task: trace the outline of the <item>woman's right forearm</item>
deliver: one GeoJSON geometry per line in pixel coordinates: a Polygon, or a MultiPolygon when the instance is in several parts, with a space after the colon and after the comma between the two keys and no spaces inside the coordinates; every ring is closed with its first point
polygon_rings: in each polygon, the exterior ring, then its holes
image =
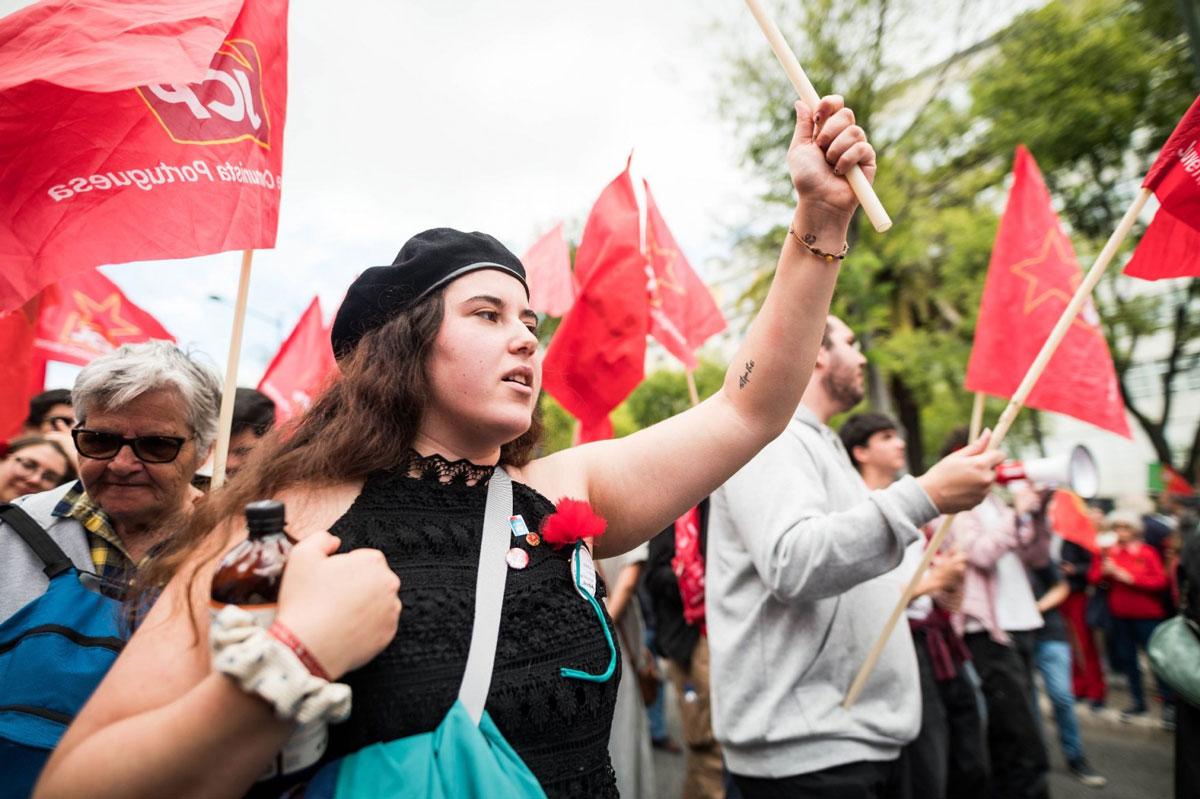
{"type": "Polygon", "coordinates": [[[294,725],[277,719],[272,708],[264,701],[241,690],[232,680],[214,671],[176,701],[103,727],[69,749],[56,751],[38,783],[35,799],[70,799],[85,795],[94,799],[124,799],[136,797],[242,797],[285,742],[294,725]]]}

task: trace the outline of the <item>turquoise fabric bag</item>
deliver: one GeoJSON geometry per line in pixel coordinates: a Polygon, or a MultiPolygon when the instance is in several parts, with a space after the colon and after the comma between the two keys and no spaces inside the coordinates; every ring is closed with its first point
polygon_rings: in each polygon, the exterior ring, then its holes
{"type": "Polygon", "coordinates": [[[321,773],[311,785],[304,796],[361,797],[419,797],[423,799],[456,799],[460,797],[512,797],[522,799],[545,796],[537,780],[505,740],[486,712],[477,725],[460,702],[456,702],[438,727],[432,732],[370,746],[331,765],[338,766],[336,775],[321,773]],[[327,780],[332,783],[332,793],[324,793],[321,784],[327,780]]]}
{"type": "Polygon", "coordinates": [[[512,511],[512,488],[509,476],[499,466],[491,477],[488,489],[476,589],[475,615],[467,664],[457,700],[434,731],[370,746],[325,765],[304,790],[304,799],[546,799],[536,778],[504,738],[484,709],[491,681],[508,567],[504,558],[510,540],[509,521],[512,511]]]}

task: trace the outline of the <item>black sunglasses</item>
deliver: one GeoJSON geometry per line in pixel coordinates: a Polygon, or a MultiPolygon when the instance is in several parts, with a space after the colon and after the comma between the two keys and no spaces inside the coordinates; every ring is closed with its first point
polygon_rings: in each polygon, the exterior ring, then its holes
{"type": "Polygon", "coordinates": [[[113,433],[108,433],[75,427],[72,431],[72,437],[79,454],[84,457],[103,460],[115,458],[124,446],[129,445],[135,457],[144,462],[157,464],[175,461],[187,438],[183,437],[152,435],[148,436],[126,437],[113,433]]]}

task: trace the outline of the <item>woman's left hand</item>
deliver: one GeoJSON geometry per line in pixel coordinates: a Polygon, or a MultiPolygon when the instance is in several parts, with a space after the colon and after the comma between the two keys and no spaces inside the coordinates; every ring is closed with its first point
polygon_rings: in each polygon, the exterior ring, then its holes
{"type": "Polygon", "coordinates": [[[859,202],[844,177],[854,164],[861,168],[869,181],[873,179],[876,167],[874,150],[867,140],[865,132],[856,124],[853,111],[846,107],[842,96],[832,95],[822,98],[815,112],[801,101],[796,103],[797,125],[788,153],[788,164],[793,183],[799,195],[798,217],[807,217],[818,228],[825,221],[847,224],[859,202]]]}

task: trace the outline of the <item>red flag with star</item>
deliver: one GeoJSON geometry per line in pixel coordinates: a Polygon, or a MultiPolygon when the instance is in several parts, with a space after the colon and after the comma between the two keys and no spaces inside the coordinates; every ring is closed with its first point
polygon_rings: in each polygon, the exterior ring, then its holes
{"type": "Polygon", "coordinates": [[[711,336],[725,329],[726,323],[707,287],[691,267],[667,226],[654,199],[647,182],[643,181],[647,206],[646,217],[646,247],[651,269],[649,291],[651,334],[689,369],[696,369],[695,351],[711,336]]]}
{"type": "MultiPolygon", "coordinates": [[[[1041,174],[1030,152],[1018,145],[1013,169],[1014,180],[1000,224],[989,266],[966,377],[967,390],[1011,398],[1083,278],[1070,241],[1062,229],[1041,174]]],[[[1112,359],[1094,305],[1089,301],[1080,312],[1025,403],[1032,408],[1066,414],[1127,437],[1131,437],[1112,359]]]]}
{"type": "Polygon", "coordinates": [[[279,208],[286,90],[286,0],[183,0],[161,3],[98,0],[41,0],[0,20],[0,265],[0,312],[18,307],[42,289],[78,271],[109,263],[187,257],[230,250],[274,247],[279,208]]]}
{"type": "Polygon", "coordinates": [[[1141,186],[1152,190],[1160,202],[1160,206],[1124,271],[1126,275],[1151,280],[1179,277],[1200,277],[1200,97],[1198,97],[1181,120],[1164,146],[1141,186]]]}
{"type": "Polygon", "coordinates": [[[36,330],[35,347],[37,354],[46,359],[82,365],[123,345],[155,339],[176,341],[156,318],[129,300],[115,283],[96,270],[75,274],[43,291],[41,309],[36,330]]]}
{"type": "Polygon", "coordinates": [[[640,248],[639,212],[627,163],[626,169],[604,189],[590,214],[576,255],[575,274],[581,285],[580,293],[550,342],[543,364],[543,387],[581,422],[580,443],[611,437],[612,427],[607,415],[637,386],[644,374],[646,336],[649,326],[646,259],[640,248]]]}
{"type": "Polygon", "coordinates": [[[314,298],[295,327],[267,368],[258,388],[275,402],[277,424],[282,424],[307,410],[311,403],[337,369],[330,341],[330,327],[324,323],[319,298],[314,298]]]}

